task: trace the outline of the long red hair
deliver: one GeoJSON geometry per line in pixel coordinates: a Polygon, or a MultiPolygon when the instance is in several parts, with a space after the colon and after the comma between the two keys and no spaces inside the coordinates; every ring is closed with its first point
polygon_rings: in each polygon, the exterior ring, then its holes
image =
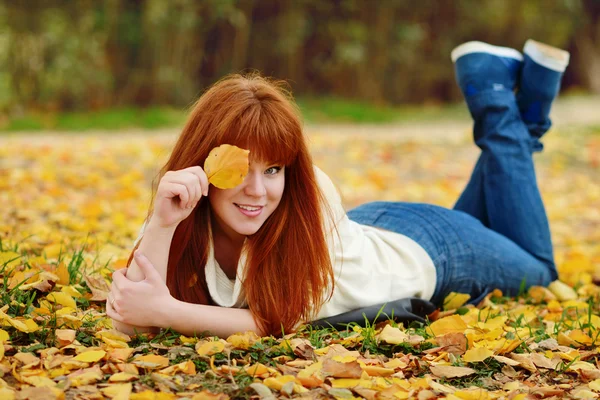
{"type": "MultiPolygon", "coordinates": [[[[169,159],[154,182],[153,198],[159,181],[166,172],[203,164],[210,150],[222,144],[232,144],[249,150],[251,158],[285,166],[285,188],[280,204],[259,230],[246,240],[247,263],[245,267],[243,287],[249,308],[255,320],[264,332],[276,335],[290,332],[298,322],[310,320],[333,291],[333,271],[323,227],[324,214],[328,210],[315,176],[312,161],[304,135],[298,109],[284,83],[253,75],[230,75],[216,83],[197,100],[169,159]]],[[[204,270],[210,249],[210,208],[208,199],[203,196],[193,213],[178,225],[170,247],[167,275],[167,284],[173,296],[182,301],[200,304],[213,304],[208,291],[204,270]]],[[[153,213],[151,205],[147,218],[153,213]]]]}

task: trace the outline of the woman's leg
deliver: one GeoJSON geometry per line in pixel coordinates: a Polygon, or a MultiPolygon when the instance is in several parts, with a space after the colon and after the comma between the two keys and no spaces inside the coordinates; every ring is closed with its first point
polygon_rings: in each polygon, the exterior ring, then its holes
{"type": "Polygon", "coordinates": [[[467,293],[471,295],[470,303],[477,304],[489,293],[495,289],[501,289],[505,295],[513,296],[533,285],[546,285],[556,278],[555,271],[504,236],[487,228],[478,220],[466,213],[428,204],[396,202],[374,202],[362,205],[348,212],[349,218],[360,224],[378,227],[407,236],[424,248],[431,258],[436,268],[436,288],[433,296],[430,300],[436,305],[441,306],[445,297],[451,292],[467,293]]]}
{"type": "Polygon", "coordinates": [[[527,127],[530,135],[534,141],[533,146],[533,151],[541,151],[543,147],[539,140],[551,127],[550,112],[553,101],[559,93],[562,76],[569,62],[570,57],[569,52],[528,39],[524,47],[524,61],[521,75],[519,92],[517,94],[517,101],[521,116],[527,127]]]}
{"type": "Polygon", "coordinates": [[[466,48],[461,45],[463,51],[455,58],[457,80],[465,96],[469,110],[474,120],[474,132],[475,142],[482,152],[470,182],[454,208],[475,216],[491,229],[511,240],[536,258],[545,263],[555,273],[552,246],[548,221],[537,183],[532,156],[534,142],[521,118],[514,91],[521,64],[517,57],[511,54],[499,55],[495,46],[466,48]]]}

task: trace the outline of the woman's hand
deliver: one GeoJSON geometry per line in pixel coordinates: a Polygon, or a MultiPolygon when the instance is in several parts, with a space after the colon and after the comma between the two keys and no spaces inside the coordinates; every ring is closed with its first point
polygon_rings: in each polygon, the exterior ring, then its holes
{"type": "Polygon", "coordinates": [[[172,297],[168,288],[150,261],[137,249],[134,254],[135,260],[145,277],[143,281],[135,282],[126,278],[126,269],[119,269],[113,273],[113,280],[107,300],[106,310],[109,317],[116,321],[130,325],[145,327],[157,326],[162,328],[169,314],[169,308],[176,300],[172,297]]]}
{"type": "Polygon", "coordinates": [[[154,210],[151,219],[151,223],[156,224],[161,228],[173,228],[189,216],[200,200],[202,196],[208,196],[209,184],[208,179],[203,169],[199,166],[196,166],[176,171],[168,171],[160,180],[154,202],[154,210]]]}

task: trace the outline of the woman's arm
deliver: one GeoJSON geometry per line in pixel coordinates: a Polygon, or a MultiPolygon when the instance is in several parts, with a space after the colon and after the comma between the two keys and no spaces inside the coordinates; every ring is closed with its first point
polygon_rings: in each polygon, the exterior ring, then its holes
{"type": "Polygon", "coordinates": [[[204,331],[222,337],[227,337],[234,333],[252,331],[260,335],[264,334],[248,309],[228,308],[188,303],[177,299],[170,295],[169,291],[158,270],[138,248],[135,254],[136,265],[140,273],[144,277],[143,281],[133,282],[125,276],[125,270],[117,270],[113,276],[113,290],[118,292],[121,303],[114,303],[120,308],[116,316],[109,302],[106,311],[113,320],[115,328],[127,334],[133,334],[134,328],[139,332],[147,331],[148,328],[139,328],[139,326],[146,326],[166,328],[170,327],[179,332],[189,336],[200,336],[204,331]]]}
{"type": "Polygon", "coordinates": [[[235,333],[242,333],[248,331],[254,331],[259,337],[265,334],[256,323],[249,309],[229,308],[206,305],[188,303],[175,299],[172,303],[168,305],[169,312],[165,313],[166,317],[164,321],[161,321],[161,327],[165,328],[169,327],[187,336],[198,336],[207,331],[214,335],[225,338],[235,333]]]}
{"type": "MultiPolygon", "coordinates": [[[[142,239],[138,248],[150,261],[159,274],[162,280],[166,283],[166,278],[169,252],[171,243],[176,227],[166,228],[156,226],[151,219],[144,232],[142,239]]],[[[137,333],[155,332],[159,331],[157,327],[144,327],[132,325],[117,321],[113,319],[113,326],[118,330],[126,334],[133,335],[137,330],[137,333]]],[[[145,278],[134,257],[127,271],[126,277],[132,281],[139,282],[145,278]]]]}

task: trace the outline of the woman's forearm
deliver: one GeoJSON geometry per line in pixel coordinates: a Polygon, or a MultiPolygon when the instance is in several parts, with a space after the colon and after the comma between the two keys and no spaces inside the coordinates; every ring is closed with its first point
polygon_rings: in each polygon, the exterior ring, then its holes
{"type": "Polygon", "coordinates": [[[242,333],[248,331],[252,331],[261,336],[265,335],[256,323],[249,309],[229,308],[189,303],[181,301],[175,299],[172,304],[168,308],[164,321],[160,326],[165,328],[170,327],[176,331],[188,336],[198,336],[207,331],[214,335],[225,338],[235,333],[242,333]]]}
{"type": "MultiPolygon", "coordinates": [[[[164,282],[166,282],[166,278],[169,254],[171,242],[176,228],[165,228],[157,227],[150,221],[145,230],[138,248],[152,263],[160,275],[164,282]]],[[[137,330],[137,333],[155,332],[159,329],[155,327],[144,327],[131,325],[113,320],[113,326],[118,330],[129,335],[133,335],[137,330]]],[[[128,268],[126,276],[130,280],[138,282],[145,278],[134,258],[128,268]]]]}
{"type": "MultiPolygon", "coordinates": [[[[164,282],[166,282],[167,271],[170,248],[176,227],[168,228],[164,228],[157,226],[150,220],[149,224],[147,225],[138,248],[149,260],[159,273],[164,282]]],[[[133,281],[140,281],[145,278],[139,267],[138,267],[134,257],[127,271],[127,278],[133,281]]]]}

